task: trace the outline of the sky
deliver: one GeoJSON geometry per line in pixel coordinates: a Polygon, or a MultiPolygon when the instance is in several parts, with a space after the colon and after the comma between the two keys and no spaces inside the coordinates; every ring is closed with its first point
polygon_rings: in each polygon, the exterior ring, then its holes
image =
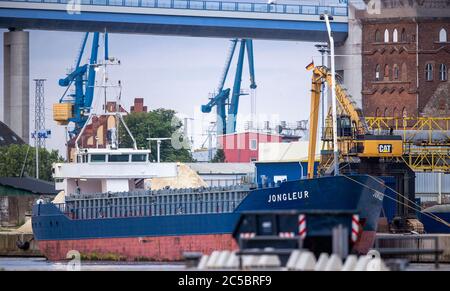
{"type": "MultiPolygon", "coordinates": [[[[109,76],[111,83],[122,81],[122,103],[127,110],[135,97],[142,97],[146,106],[150,109],[162,108],[175,109],[182,116],[194,118],[190,126],[190,131],[195,141],[194,146],[198,148],[206,137],[202,135],[209,119],[214,119],[214,114],[200,114],[200,106],[208,102],[209,93],[213,92],[217,86],[223,69],[229,45],[229,39],[221,38],[209,38],[162,36],[127,34],[109,34],[109,54],[121,60],[121,66],[110,67],[109,76]]],[[[320,63],[320,57],[314,47],[314,43],[305,42],[253,40],[256,82],[258,86],[256,90],[256,112],[260,120],[285,120],[289,122],[308,119],[310,92],[310,72],[305,70],[305,66],[314,58],[316,63],[320,63]]],[[[58,101],[66,89],[58,85],[58,80],[66,76],[68,68],[73,67],[84,33],[73,32],[38,31],[32,30],[30,34],[30,129],[34,128],[34,92],[35,86],[32,80],[36,78],[45,78],[46,122],[47,127],[52,130],[52,136],[47,142],[47,147],[64,153],[64,127],[56,125],[52,118],[52,104],[58,101]]],[[[242,122],[247,119],[250,113],[250,96],[242,96],[238,120],[242,122]]],[[[236,63],[232,64],[225,88],[232,88],[236,63]]],[[[242,81],[242,88],[249,88],[248,67],[245,63],[242,81]]],[[[0,82],[0,94],[3,94],[3,82],[0,82]]],[[[83,61],[86,61],[90,51],[88,50],[83,61]]],[[[0,70],[0,79],[3,80],[3,70],[0,70]]],[[[115,92],[111,92],[111,99],[114,99],[115,92]]],[[[0,54],[3,54],[3,46],[0,46],[0,54]]],[[[3,30],[0,37],[3,43],[3,30]]]]}

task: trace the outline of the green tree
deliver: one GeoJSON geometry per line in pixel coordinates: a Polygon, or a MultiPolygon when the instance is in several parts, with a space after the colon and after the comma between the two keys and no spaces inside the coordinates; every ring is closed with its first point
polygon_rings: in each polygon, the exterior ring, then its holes
{"type": "MultiPolygon", "coordinates": [[[[124,117],[125,123],[130,130],[134,137],[138,148],[149,148],[149,142],[146,138],[172,138],[172,140],[165,140],[161,142],[161,161],[166,162],[193,162],[191,153],[189,149],[190,145],[183,140],[183,133],[181,129],[182,123],[176,116],[176,111],[162,108],[148,112],[131,113],[124,117]],[[174,144],[176,140],[184,142],[184,147],[178,143],[174,144]]],[[[130,137],[122,124],[120,130],[120,147],[132,147],[133,145],[130,137]]],[[[156,141],[151,141],[151,154],[152,160],[157,160],[157,146],[156,141]]]]}
{"type": "MultiPolygon", "coordinates": [[[[36,177],[36,161],[35,148],[28,145],[11,145],[0,147],[0,176],[7,177],[20,177],[21,173],[22,167],[25,164],[23,176],[36,177]],[[26,155],[28,150],[28,156],[26,155]]],[[[52,181],[52,163],[65,161],[61,156],[60,158],[58,151],[54,150],[50,151],[44,148],[39,148],[39,178],[43,180],[52,181]]]]}
{"type": "Polygon", "coordinates": [[[222,149],[217,149],[216,153],[214,157],[211,161],[211,162],[216,163],[221,163],[225,162],[226,157],[225,156],[224,150],[222,149]]]}

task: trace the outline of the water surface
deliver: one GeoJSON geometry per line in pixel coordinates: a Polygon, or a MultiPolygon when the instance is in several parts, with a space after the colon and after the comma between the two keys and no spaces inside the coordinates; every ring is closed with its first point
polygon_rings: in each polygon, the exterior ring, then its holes
{"type": "MultiPolygon", "coordinates": [[[[166,263],[144,262],[120,262],[98,261],[81,261],[79,267],[83,271],[143,271],[176,270],[184,270],[186,266],[182,263],[166,263]]],[[[79,266],[74,262],[52,262],[48,261],[44,258],[34,258],[12,257],[0,257],[0,270],[11,271],[63,271],[76,269],[79,266]]]]}

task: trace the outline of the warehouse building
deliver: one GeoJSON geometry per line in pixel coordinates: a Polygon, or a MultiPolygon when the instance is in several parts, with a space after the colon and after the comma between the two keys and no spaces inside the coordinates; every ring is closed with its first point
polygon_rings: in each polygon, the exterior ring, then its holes
{"type": "Polygon", "coordinates": [[[34,201],[41,197],[46,197],[51,198],[55,196],[57,192],[53,183],[28,177],[0,177],[0,226],[5,227],[9,227],[22,225],[25,221],[27,216],[30,214],[34,201]]]}

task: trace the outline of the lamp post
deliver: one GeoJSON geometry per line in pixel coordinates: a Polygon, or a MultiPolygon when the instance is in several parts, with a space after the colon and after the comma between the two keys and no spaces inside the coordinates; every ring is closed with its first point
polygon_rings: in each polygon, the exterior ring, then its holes
{"type": "Polygon", "coordinates": [[[332,92],[332,114],[333,120],[332,118],[333,128],[333,143],[334,165],[334,175],[339,175],[339,158],[338,153],[337,130],[337,118],[336,89],[335,66],[334,38],[333,38],[331,30],[330,21],[334,18],[326,13],[321,15],[320,14],[320,19],[325,21],[328,33],[329,40],[329,44],[331,55],[331,74],[332,84],[331,88],[332,92]]]}
{"type": "Polygon", "coordinates": [[[171,140],[171,138],[147,138],[148,142],[156,140],[157,142],[157,163],[160,163],[160,146],[162,141],[165,140],[171,140]]]}
{"type": "MultiPolygon", "coordinates": [[[[321,116],[322,132],[325,127],[325,87],[324,83],[322,83],[321,94],[321,112],[322,112],[321,116]]],[[[329,54],[330,52],[330,50],[328,48],[328,44],[316,44],[315,46],[318,50],[321,55],[321,66],[325,66],[325,54],[329,54]]]]}

